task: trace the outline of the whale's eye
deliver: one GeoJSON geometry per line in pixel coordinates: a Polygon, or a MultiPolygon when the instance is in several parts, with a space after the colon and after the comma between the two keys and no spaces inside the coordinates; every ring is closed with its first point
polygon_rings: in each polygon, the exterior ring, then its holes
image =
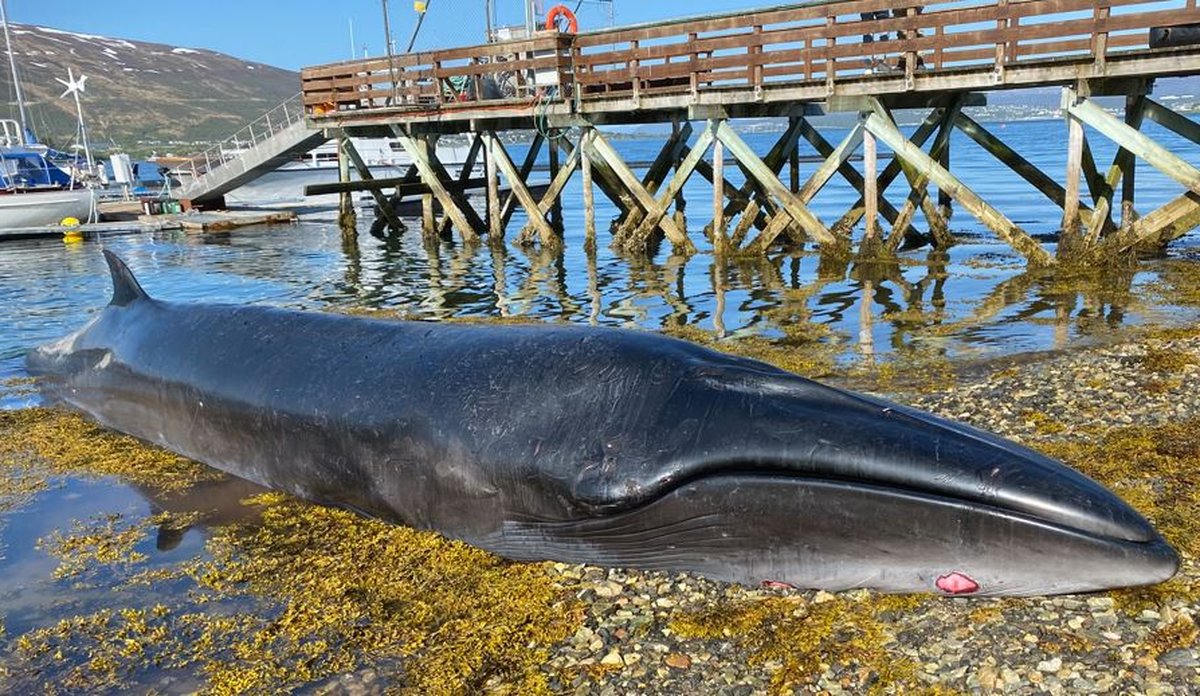
{"type": "Polygon", "coordinates": [[[936,582],[936,588],[945,593],[951,595],[966,595],[973,594],[979,591],[980,587],[978,583],[970,577],[960,572],[953,572],[948,574],[940,576],[936,582]]]}

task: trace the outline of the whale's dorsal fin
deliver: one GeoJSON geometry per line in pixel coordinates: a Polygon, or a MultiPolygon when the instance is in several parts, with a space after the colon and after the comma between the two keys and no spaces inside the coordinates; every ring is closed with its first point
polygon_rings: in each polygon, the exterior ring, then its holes
{"type": "Polygon", "coordinates": [[[110,269],[113,283],[113,295],[110,305],[123,307],[140,300],[145,300],[149,298],[125,263],[112,252],[105,250],[103,252],[110,269]]]}

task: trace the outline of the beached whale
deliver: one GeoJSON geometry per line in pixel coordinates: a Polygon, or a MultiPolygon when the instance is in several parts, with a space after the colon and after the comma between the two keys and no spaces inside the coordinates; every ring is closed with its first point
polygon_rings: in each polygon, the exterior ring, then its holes
{"type": "Polygon", "coordinates": [[[558,325],[504,327],[385,321],[248,306],[171,304],[149,298],[122,262],[106,251],[115,287],[112,302],[83,329],[27,356],[50,396],[110,426],[262,485],[458,538],[516,560],[546,559],[648,569],[683,570],[740,583],[780,582],[800,587],[992,595],[1068,593],[1161,582],[1176,573],[1178,557],[1146,520],[1099,484],[1052,460],[992,435],[907,408],[823,385],[768,366],[650,333],[558,325]]]}

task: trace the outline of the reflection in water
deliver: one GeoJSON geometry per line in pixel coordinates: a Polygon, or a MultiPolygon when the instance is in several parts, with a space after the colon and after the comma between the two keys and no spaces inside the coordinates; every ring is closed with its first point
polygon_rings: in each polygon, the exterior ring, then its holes
{"type": "Polygon", "coordinates": [[[872,302],[875,294],[873,281],[863,281],[860,303],[860,309],[859,350],[867,362],[873,364],[875,360],[874,333],[874,314],[872,310],[872,302]]]}
{"type": "Polygon", "coordinates": [[[468,316],[524,317],[656,329],[693,325],[711,329],[718,337],[751,335],[836,341],[850,355],[883,357],[897,351],[936,345],[943,355],[1063,348],[1080,339],[1115,329],[1126,323],[1186,321],[1175,309],[1157,302],[1137,301],[1140,286],[1156,283],[1158,262],[1148,262],[1142,271],[1066,278],[1047,271],[1029,271],[1004,248],[966,244],[950,250],[913,252],[890,262],[848,262],[797,250],[770,257],[732,257],[719,264],[711,255],[632,257],[602,249],[592,255],[570,246],[564,251],[430,240],[411,234],[379,240],[363,235],[358,245],[343,245],[339,234],[336,262],[326,254],[312,261],[320,267],[342,267],[335,281],[313,277],[313,269],[300,267],[297,260],[255,238],[254,254],[229,254],[216,261],[217,270],[275,282],[316,283],[298,303],[400,309],[412,317],[436,320],[468,316]],[[280,262],[275,268],[258,260],[264,249],[280,262]]]}
{"type": "Polygon", "coordinates": [[[243,503],[248,499],[266,493],[268,489],[236,477],[226,475],[222,479],[201,481],[182,491],[166,491],[153,486],[129,484],[149,505],[153,513],[174,513],[157,527],[156,548],[160,551],[168,551],[177,547],[188,530],[195,526],[205,529],[237,523],[255,523],[261,518],[262,508],[243,503]],[[174,520],[186,519],[193,523],[179,527],[174,520]]]}
{"type": "Polygon", "coordinates": [[[759,336],[788,343],[823,342],[839,352],[843,362],[871,354],[881,359],[912,349],[953,358],[1060,348],[1132,325],[1193,323],[1198,293],[1171,293],[1197,266],[1184,259],[1149,260],[1126,272],[1064,278],[1050,271],[1030,271],[1004,247],[969,241],[946,251],[907,253],[891,263],[846,262],[799,250],[762,257],[730,257],[719,263],[712,255],[625,257],[603,247],[588,255],[580,245],[568,244],[562,252],[487,244],[428,241],[414,233],[377,239],[363,233],[356,243],[345,242],[336,225],[307,221],[293,227],[249,229],[223,237],[221,246],[204,237],[166,234],[118,236],[69,248],[59,242],[13,242],[0,246],[0,301],[7,310],[0,322],[0,379],[24,375],[23,352],[83,323],[109,300],[110,286],[98,246],[107,247],[126,257],[152,295],[169,301],[254,303],[313,309],[356,307],[397,311],[414,319],[439,320],[462,317],[515,317],[656,330],[690,325],[723,337],[759,336]]]}
{"type": "Polygon", "coordinates": [[[941,355],[1063,348],[1076,340],[1114,329],[1132,318],[1134,323],[1172,320],[1169,308],[1150,302],[1136,302],[1139,284],[1157,281],[1152,262],[1143,272],[1063,277],[1047,271],[1030,271],[1001,249],[969,246],[913,253],[890,261],[847,262],[797,250],[771,257],[662,256],[655,258],[528,248],[518,251],[505,246],[418,240],[410,237],[344,248],[342,282],[317,293],[329,304],[364,304],[376,308],[404,308],[416,318],[443,319],[465,316],[527,317],[584,323],[665,328],[696,326],[711,329],[717,337],[755,335],[793,342],[827,341],[844,346],[844,359],[856,355],[869,362],[912,348],[931,349],[941,355]]]}

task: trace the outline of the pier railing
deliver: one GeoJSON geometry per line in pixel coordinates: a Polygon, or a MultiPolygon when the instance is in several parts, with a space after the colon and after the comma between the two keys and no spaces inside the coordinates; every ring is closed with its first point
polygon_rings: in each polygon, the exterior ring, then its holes
{"type": "Polygon", "coordinates": [[[317,116],[334,111],[376,108],[424,109],[482,102],[519,102],[540,99],[559,99],[569,96],[572,79],[570,72],[571,36],[554,32],[542,32],[533,38],[426,53],[405,54],[359,61],[351,61],[307,69],[302,74],[304,105],[317,116]]]}
{"type": "Polygon", "coordinates": [[[245,153],[304,120],[306,114],[302,92],[286,100],[221,142],[192,157],[189,163],[180,168],[192,176],[192,186],[199,182],[202,178],[227,163],[235,160],[245,153]]]}
{"type": "Polygon", "coordinates": [[[550,96],[574,103],[625,101],[634,109],[643,97],[666,97],[678,105],[700,102],[706,93],[746,92],[746,99],[758,99],[777,86],[804,84],[818,89],[804,94],[833,94],[845,83],[875,83],[874,93],[942,89],[972,89],[1015,83],[1051,83],[1075,78],[1123,76],[1108,68],[1109,61],[1136,52],[1150,52],[1150,29],[1200,23],[1196,0],[1011,0],[930,2],[923,5],[881,0],[858,0],[799,4],[711,17],[678,20],[571,35],[544,32],[532,39],[309,68],[303,71],[304,105],[315,119],[345,111],[370,109],[429,110],[472,109],[550,96]],[[1024,70],[1010,81],[1008,71],[1045,66],[1045,70],[1024,70]]]}

